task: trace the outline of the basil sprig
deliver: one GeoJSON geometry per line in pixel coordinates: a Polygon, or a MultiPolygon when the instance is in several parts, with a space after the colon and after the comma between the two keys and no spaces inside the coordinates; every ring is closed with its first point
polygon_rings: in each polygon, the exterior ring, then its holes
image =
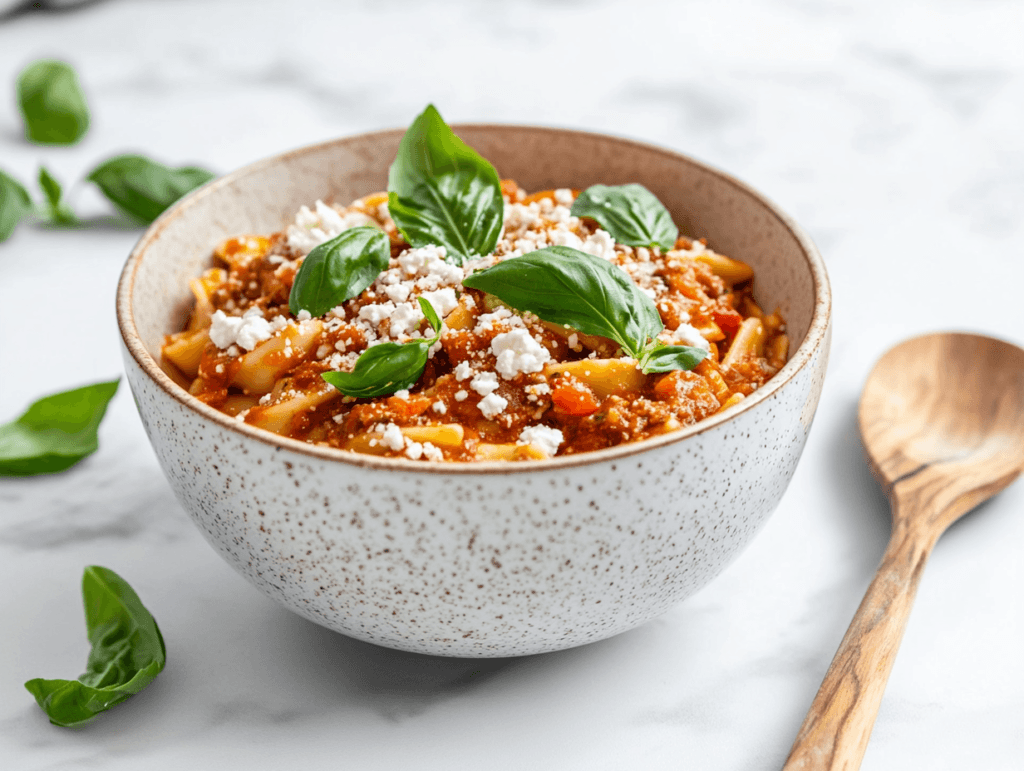
{"type": "Polygon", "coordinates": [[[389,267],[390,255],[390,240],[380,229],[368,226],[349,228],[336,237],[315,247],[304,259],[295,277],[289,296],[289,307],[293,315],[304,309],[315,317],[322,316],[341,303],[358,295],[375,281],[378,275],[389,267]]]}
{"type": "Polygon", "coordinates": [[[499,178],[493,166],[455,135],[432,104],[428,106],[404,134],[389,173],[389,212],[405,239],[415,247],[437,244],[446,247],[448,261],[460,265],[470,257],[489,254],[494,250],[503,225],[504,207],[499,178]]]}
{"type": "Polygon", "coordinates": [[[72,225],[78,222],[77,218],[71,210],[62,200],[63,191],[61,185],[49,172],[45,167],[40,167],[38,181],[46,199],[46,217],[50,223],[57,225],[72,225]]]}
{"type": "Polygon", "coordinates": [[[123,155],[108,160],[90,172],[87,179],[95,183],[104,195],[121,210],[145,223],[151,222],[172,204],[187,193],[214,178],[213,173],[199,167],[184,167],[173,169],[140,155],[123,155]]]}
{"type": "Polygon", "coordinates": [[[435,333],[434,337],[427,339],[416,339],[401,343],[386,342],[369,348],[360,355],[352,372],[327,372],[321,374],[324,380],[346,395],[361,398],[368,398],[386,395],[409,388],[418,381],[426,365],[430,348],[439,340],[441,332],[441,320],[430,302],[421,297],[417,299],[421,309],[435,333]]]}
{"type": "Polygon", "coordinates": [[[85,568],[82,585],[88,639],[92,647],[84,673],[74,680],[36,678],[25,683],[26,689],[34,696],[53,724],[61,726],[77,725],[123,701],[145,688],[164,669],[166,658],[165,644],[156,622],[129,584],[113,571],[99,566],[85,568]]]}
{"type": "Polygon", "coordinates": [[[571,215],[594,219],[618,242],[626,245],[647,247],[658,246],[665,250],[672,249],[678,236],[678,230],[667,210],[653,194],[640,184],[630,184],[619,186],[607,186],[598,184],[585,189],[572,204],[571,215]]]}
{"type": "Polygon", "coordinates": [[[28,191],[16,180],[0,170],[0,243],[9,238],[19,223],[32,212],[32,202],[28,191]]]}
{"type": "Polygon", "coordinates": [[[0,425],[0,476],[22,476],[57,472],[68,468],[95,451],[98,446],[97,430],[110,400],[116,391],[119,380],[99,383],[44,397],[32,404],[24,414],[14,421],[0,425]]]}
{"type": "Polygon", "coordinates": [[[71,144],[76,142],[86,133],[91,117],[74,71],[68,64],[58,61],[44,60],[33,63],[22,72],[18,80],[18,100],[25,124],[27,138],[33,142],[43,144],[71,144]]]}
{"type": "Polygon", "coordinates": [[[571,327],[585,334],[606,337],[618,343],[626,353],[637,360],[642,371],[647,373],[694,368],[707,354],[702,349],[686,346],[667,346],[656,339],[665,326],[652,300],[638,288],[621,268],[605,260],[569,247],[552,246],[501,262],[466,277],[462,285],[489,293],[515,309],[533,313],[545,321],[571,327]]]}

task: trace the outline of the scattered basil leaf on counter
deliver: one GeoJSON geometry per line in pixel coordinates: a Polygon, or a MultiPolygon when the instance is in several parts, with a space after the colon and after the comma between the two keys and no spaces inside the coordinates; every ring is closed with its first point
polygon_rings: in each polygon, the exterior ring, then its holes
{"type": "Polygon", "coordinates": [[[386,395],[409,388],[418,381],[426,365],[430,348],[440,339],[441,321],[433,306],[421,296],[418,300],[421,310],[435,332],[434,338],[412,340],[402,343],[386,342],[369,348],[361,354],[351,372],[327,372],[320,375],[324,380],[346,395],[361,398],[368,398],[386,395]]]}
{"type": "Polygon", "coordinates": [[[32,203],[29,193],[19,182],[0,170],[0,242],[4,241],[11,236],[20,221],[32,212],[32,203]]]}
{"type": "Polygon", "coordinates": [[[0,476],[23,476],[63,471],[94,452],[98,446],[97,430],[110,400],[116,392],[119,380],[82,387],[45,397],[32,404],[24,414],[14,421],[0,425],[0,476]]]}
{"type": "Polygon", "coordinates": [[[658,246],[666,250],[673,248],[679,232],[666,208],[653,194],[642,185],[636,183],[619,186],[593,185],[582,192],[573,203],[570,211],[573,216],[592,218],[618,242],[626,245],[647,247],[658,246]]]}
{"type": "Polygon", "coordinates": [[[107,160],[91,172],[86,178],[95,183],[104,195],[121,210],[145,223],[150,223],[172,204],[184,195],[215,177],[213,173],[199,167],[184,167],[173,169],[140,155],[123,155],[107,160]]]}
{"type": "Polygon", "coordinates": [[[511,259],[507,259],[481,271],[472,273],[463,280],[463,285],[486,292],[519,311],[529,311],[547,322],[568,326],[582,333],[608,338],[618,343],[627,354],[638,360],[640,368],[646,373],[676,369],[691,369],[699,360],[685,366],[693,358],[678,351],[674,354],[657,353],[667,349],[655,338],[665,327],[654,304],[621,268],[605,260],[569,247],[551,246],[511,259]]]}
{"type": "Polygon", "coordinates": [[[60,184],[48,171],[45,167],[40,167],[38,183],[46,199],[46,217],[52,223],[58,225],[74,225],[78,220],[71,210],[62,200],[63,191],[60,184]]]}
{"type": "Polygon", "coordinates": [[[19,77],[17,86],[19,103],[25,124],[27,138],[33,142],[43,144],[74,144],[87,132],[90,120],[88,108],[74,71],[68,64],[59,61],[43,60],[34,63],[25,69],[19,77]]]}
{"type": "Polygon", "coordinates": [[[347,229],[336,237],[314,248],[304,259],[295,277],[289,296],[289,307],[293,315],[304,309],[314,317],[322,316],[341,303],[358,295],[373,283],[383,270],[388,268],[391,253],[389,239],[385,233],[375,227],[364,226],[347,229]]]}
{"type": "Polygon", "coordinates": [[[37,678],[26,682],[25,686],[55,725],[65,726],[77,725],[112,707],[144,689],[163,670],[166,660],[165,644],[156,622],[129,584],[113,571],[99,566],[85,568],[82,585],[88,639],[92,647],[84,673],[75,680],[37,678]]]}
{"type": "Polygon", "coordinates": [[[493,166],[452,132],[433,105],[429,105],[404,134],[389,173],[389,212],[405,239],[415,248],[434,244],[446,247],[447,261],[460,265],[471,257],[490,254],[494,249],[503,226],[504,207],[499,178],[493,166]]]}
{"type": "Polygon", "coordinates": [[[700,348],[689,346],[677,346],[659,345],[651,348],[644,358],[641,369],[646,373],[659,373],[677,370],[693,370],[709,353],[700,348]]]}

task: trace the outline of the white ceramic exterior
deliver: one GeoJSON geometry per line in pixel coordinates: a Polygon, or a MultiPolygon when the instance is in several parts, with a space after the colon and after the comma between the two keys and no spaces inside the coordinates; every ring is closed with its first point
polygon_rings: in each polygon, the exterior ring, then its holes
{"type": "Polygon", "coordinates": [[[345,634],[389,647],[437,655],[495,657],[559,650],[612,636],[657,616],[710,581],[748,543],[778,503],[797,465],[818,401],[829,348],[829,289],[820,258],[807,237],[772,205],[737,181],[678,155],[617,139],[573,132],[505,127],[461,127],[459,134],[527,188],[640,181],[656,192],[692,235],[707,235],[713,247],[754,264],[763,305],[783,307],[798,346],[784,370],[740,406],[690,428],[638,444],[535,463],[434,464],[356,455],[300,443],[246,426],[200,403],[171,381],[157,366],[161,335],[176,329],[188,307],[185,281],[207,263],[212,246],[231,234],[280,230],[299,204],[334,195],[341,201],[381,188],[400,132],[383,132],[301,150],[242,170],[191,195],[156,222],[129,257],[117,296],[129,383],[154,450],[179,500],[212,545],[257,588],[301,615],[345,634]]]}

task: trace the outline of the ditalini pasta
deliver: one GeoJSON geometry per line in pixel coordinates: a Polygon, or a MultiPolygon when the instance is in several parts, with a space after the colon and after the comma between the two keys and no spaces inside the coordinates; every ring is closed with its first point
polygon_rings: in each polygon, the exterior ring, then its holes
{"type": "MultiPolygon", "coordinates": [[[[373,194],[342,207],[317,201],[282,232],[229,239],[214,251],[215,265],[190,284],[196,303],[186,329],[168,336],[162,350],[165,370],[195,397],[242,422],[306,442],[356,452],[426,461],[537,460],[635,442],[687,426],[740,402],[780,369],[787,359],[789,342],[781,315],[763,311],[752,297],[753,271],[748,265],[713,252],[704,241],[678,237],[671,248],[625,246],[593,219],[570,212],[580,191],[558,188],[528,195],[511,180],[504,180],[504,227],[492,254],[464,261],[449,260],[444,246],[409,246],[390,214],[387,194],[373,194]],[[542,253],[573,268],[573,254],[588,270],[600,261],[644,303],[650,302],[663,328],[644,343],[655,358],[641,360],[620,341],[542,318],[561,318],[556,311],[530,311],[468,284],[479,283],[469,278],[503,263],[542,253]],[[317,318],[289,304],[294,281],[310,253],[354,228],[372,228],[386,236],[381,264],[370,272],[367,287],[317,318]],[[348,395],[322,377],[326,373],[353,373],[363,353],[387,345],[359,365],[359,372],[392,366],[389,357],[426,357],[406,388],[385,376],[375,396],[348,395]],[[690,365],[656,363],[676,351],[686,352],[690,365]],[[438,315],[442,327],[434,329],[429,311],[438,315]]],[[[545,308],[552,285],[536,284],[536,303],[545,308]]]]}

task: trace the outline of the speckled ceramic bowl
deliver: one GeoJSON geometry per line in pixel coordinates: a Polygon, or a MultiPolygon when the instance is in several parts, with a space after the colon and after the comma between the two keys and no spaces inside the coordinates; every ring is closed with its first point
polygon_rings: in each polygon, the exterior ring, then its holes
{"type": "Polygon", "coordinates": [[[529,463],[435,464],[352,454],[286,439],[237,422],[197,401],[162,372],[158,364],[163,335],[181,328],[191,305],[187,281],[209,266],[212,249],[227,236],[281,230],[299,207],[319,198],[344,202],[384,188],[402,131],[373,133],[301,149],[246,167],[189,195],[155,222],[128,257],[116,301],[128,379],[154,450],[181,503],[216,550],[258,589],[303,616],[341,633],[393,648],[447,656],[506,657],[568,648],[621,633],[666,611],[715,577],[753,537],[780,500],[799,460],[818,400],[830,346],[830,292],[823,262],[807,235],[778,208],[743,183],[683,156],[631,141],[580,132],[508,126],[460,126],[456,131],[494,165],[528,190],[641,182],[663,201],[686,234],[707,237],[714,249],[754,265],[758,300],[766,307],[783,309],[793,343],[791,361],[767,385],[736,407],[683,431],[599,452],[529,463]]]}

